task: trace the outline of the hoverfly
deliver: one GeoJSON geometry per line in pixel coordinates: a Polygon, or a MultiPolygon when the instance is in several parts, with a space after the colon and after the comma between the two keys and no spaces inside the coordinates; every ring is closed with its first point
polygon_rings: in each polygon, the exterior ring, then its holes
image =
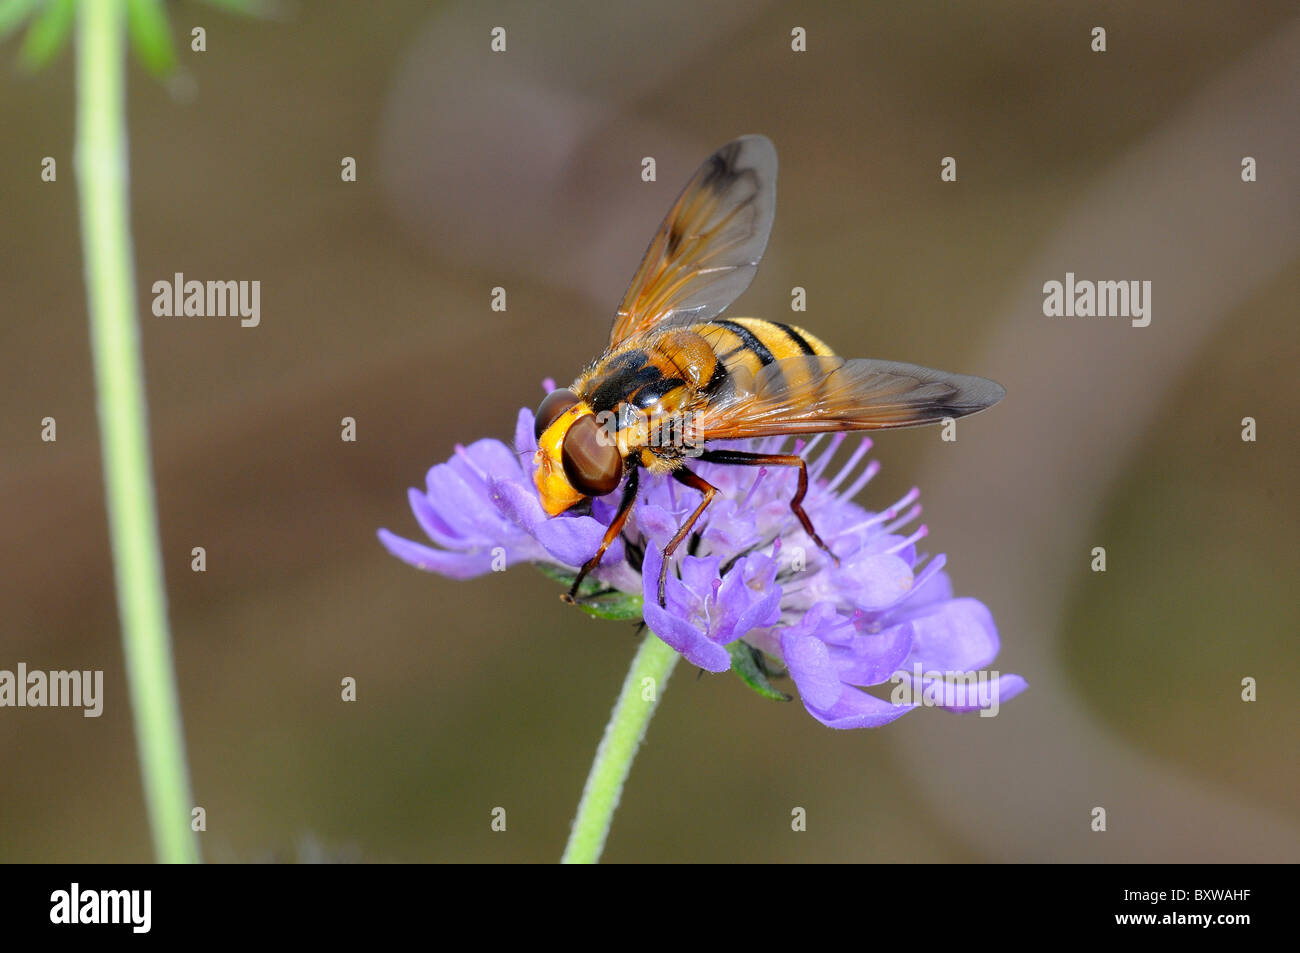
{"type": "Polygon", "coordinates": [[[750,284],[767,243],[775,212],[776,152],[769,138],[754,134],[729,142],[705,161],[674,203],[650,244],[615,317],[607,350],[572,383],[545,396],[536,413],[535,483],[546,512],[554,517],[581,501],[613,492],[627,475],[619,506],[597,551],[581,569],[563,600],[572,603],[585,576],[597,567],[608,547],[619,536],[636,500],[641,469],[670,476],[704,497],[665,547],[657,597],[663,606],[669,560],[714,498],[717,489],[686,466],[692,458],[715,464],[798,467],[798,484],[789,506],[811,539],[838,562],[816,532],[801,504],[808,490],[805,460],[797,454],[763,454],[707,447],[708,441],[908,427],[974,414],[998,402],[1006,391],[994,381],[895,362],[837,357],[822,340],[801,328],[757,318],[718,317],[750,284]],[[654,440],[654,421],[685,420],[686,440],[654,440]]]}

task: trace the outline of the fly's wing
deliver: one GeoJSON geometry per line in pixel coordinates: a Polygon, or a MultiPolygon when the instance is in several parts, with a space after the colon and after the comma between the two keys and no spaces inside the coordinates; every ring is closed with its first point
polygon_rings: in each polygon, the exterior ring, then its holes
{"type": "Polygon", "coordinates": [[[787,358],[765,366],[751,378],[737,373],[715,400],[694,416],[693,427],[698,439],[741,439],[780,435],[911,427],[974,414],[997,403],[1006,392],[999,384],[983,378],[954,374],[900,362],[810,355],[787,358]]]}
{"type": "Polygon", "coordinates": [[[649,246],[616,315],[611,332],[610,347],[653,327],[709,320],[722,311],[749,286],[768,240],[775,210],[776,151],[769,138],[751,134],[728,143],[704,162],[673,205],[649,246]]]}

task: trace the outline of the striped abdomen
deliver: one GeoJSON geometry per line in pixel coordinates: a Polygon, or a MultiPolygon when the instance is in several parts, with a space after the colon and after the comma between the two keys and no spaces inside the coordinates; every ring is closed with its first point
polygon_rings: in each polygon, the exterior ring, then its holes
{"type": "MultiPolygon", "coordinates": [[[[774,362],[802,355],[832,355],[833,351],[821,340],[801,328],[756,318],[718,319],[689,329],[705,340],[727,373],[733,373],[739,368],[746,370],[751,377],[757,375],[761,368],[774,362]]],[[[712,388],[717,389],[721,385],[715,380],[712,388]]]]}

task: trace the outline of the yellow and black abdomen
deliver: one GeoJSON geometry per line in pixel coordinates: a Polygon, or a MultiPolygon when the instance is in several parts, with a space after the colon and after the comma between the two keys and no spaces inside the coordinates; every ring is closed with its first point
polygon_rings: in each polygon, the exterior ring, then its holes
{"type": "Polygon", "coordinates": [[[706,341],[725,370],[734,374],[739,367],[754,377],[765,365],[801,355],[830,355],[834,353],[823,341],[801,328],[763,319],[742,317],[731,319],[720,319],[691,327],[693,331],[706,341]]]}

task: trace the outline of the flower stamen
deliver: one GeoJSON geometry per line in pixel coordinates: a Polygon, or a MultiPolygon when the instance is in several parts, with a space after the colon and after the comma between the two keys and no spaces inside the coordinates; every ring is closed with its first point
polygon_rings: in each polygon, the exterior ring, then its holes
{"type": "Polygon", "coordinates": [[[895,554],[917,542],[928,535],[928,526],[922,525],[913,534],[883,552],[890,554],[895,554]]]}
{"type": "Polygon", "coordinates": [[[921,514],[923,507],[918,503],[911,508],[904,516],[882,527],[882,531],[887,534],[893,534],[903,527],[914,520],[921,514]]]}
{"type": "Polygon", "coordinates": [[[868,438],[864,438],[845,464],[826,487],[826,492],[833,492],[838,486],[857,466],[862,458],[871,449],[872,441],[868,438]]]}
{"type": "Polygon", "coordinates": [[[742,509],[746,508],[760,484],[768,472],[767,467],[759,467],[757,474],[748,491],[738,506],[742,509]]]}
{"type": "MultiPolygon", "coordinates": [[[[832,458],[848,435],[844,433],[837,433],[830,439],[828,447],[815,462],[807,464],[808,478],[810,483],[814,483],[823,473],[832,458]]],[[[809,451],[813,448],[810,444],[809,451]]]]}
{"type": "Polygon", "coordinates": [[[881,465],[878,461],[872,460],[853,484],[839,496],[842,500],[851,501],[874,477],[879,471],[881,465]]]}
{"type": "Polygon", "coordinates": [[[911,490],[887,509],[873,515],[867,519],[840,531],[839,536],[852,534],[879,524],[894,520],[898,515],[900,509],[913,503],[919,496],[919,488],[913,487],[911,490]]]}

